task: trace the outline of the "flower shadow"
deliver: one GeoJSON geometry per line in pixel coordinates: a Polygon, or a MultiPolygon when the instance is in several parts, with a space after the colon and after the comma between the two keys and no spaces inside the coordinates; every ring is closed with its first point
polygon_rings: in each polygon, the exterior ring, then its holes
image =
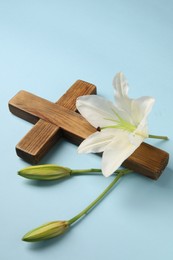
{"type": "Polygon", "coordinates": [[[59,245],[65,241],[63,240],[68,238],[66,237],[69,236],[72,230],[72,229],[71,227],[68,231],[61,235],[57,237],[42,241],[36,242],[33,243],[33,242],[29,244],[29,250],[36,251],[42,250],[40,251],[47,250],[49,248],[51,248],[55,246],[57,247],[58,245],[61,246],[59,245]]]}
{"type": "Polygon", "coordinates": [[[43,186],[43,188],[46,187],[52,187],[56,185],[59,185],[70,179],[71,178],[67,178],[66,176],[66,178],[59,180],[53,180],[49,181],[43,180],[45,181],[41,180],[25,180],[26,185],[29,185],[30,186],[42,188],[43,186]]]}

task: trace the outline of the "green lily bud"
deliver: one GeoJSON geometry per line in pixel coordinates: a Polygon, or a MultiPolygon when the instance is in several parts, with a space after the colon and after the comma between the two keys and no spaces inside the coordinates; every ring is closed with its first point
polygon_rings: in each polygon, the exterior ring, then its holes
{"type": "Polygon", "coordinates": [[[69,177],[71,173],[71,169],[69,168],[64,167],[56,165],[50,164],[46,164],[44,165],[32,166],[24,168],[19,171],[18,172],[19,175],[26,178],[36,180],[55,180],[60,179],[65,177],[69,177]]]}
{"type": "Polygon", "coordinates": [[[52,221],[54,222],[50,222],[36,228],[25,234],[22,240],[28,242],[35,242],[50,239],[60,235],[64,233],[70,226],[69,222],[67,221],[52,221]]]}

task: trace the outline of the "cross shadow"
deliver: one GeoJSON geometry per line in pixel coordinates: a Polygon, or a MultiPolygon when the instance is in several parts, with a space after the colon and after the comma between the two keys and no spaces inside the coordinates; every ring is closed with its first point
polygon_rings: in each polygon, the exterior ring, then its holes
{"type": "Polygon", "coordinates": [[[164,189],[171,189],[173,193],[173,169],[172,169],[168,167],[167,167],[162,174],[157,182],[157,185],[163,188],[164,189]]]}
{"type": "Polygon", "coordinates": [[[153,210],[154,204],[158,209],[158,202],[163,203],[170,200],[173,196],[173,170],[169,168],[166,168],[158,180],[153,180],[147,177],[134,173],[127,176],[124,179],[123,185],[125,185],[124,189],[123,194],[123,196],[121,196],[121,204],[122,208],[124,208],[128,211],[139,211],[139,210],[145,213],[153,210]],[[128,189],[125,188],[126,187],[128,187],[128,189]]]}

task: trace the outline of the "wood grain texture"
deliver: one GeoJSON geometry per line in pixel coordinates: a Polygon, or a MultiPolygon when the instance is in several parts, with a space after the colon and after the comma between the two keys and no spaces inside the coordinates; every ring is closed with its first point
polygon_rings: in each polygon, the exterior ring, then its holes
{"type": "MultiPolygon", "coordinates": [[[[44,120],[30,114],[29,114],[23,110],[17,109],[19,108],[13,105],[12,111],[15,115],[28,121],[32,123],[36,124],[22,139],[16,146],[16,151],[18,156],[29,162],[33,164],[37,164],[52,147],[60,138],[62,136],[62,132],[60,127],[44,120]]],[[[55,104],[63,106],[73,111],[76,111],[76,105],[75,105],[77,97],[84,95],[96,94],[96,87],[92,84],[81,80],[77,80],[66,92],[55,104]]],[[[11,110],[11,101],[10,99],[9,104],[11,110]]]]}
{"type": "Polygon", "coordinates": [[[166,152],[160,149],[150,145],[146,143],[142,143],[139,148],[137,148],[135,152],[125,161],[124,160],[123,166],[124,166],[142,174],[143,175],[156,180],[158,179],[165,168],[167,166],[169,158],[169,154],[166,152]]]}
{"type": "MultiPolygon", "coordinates": [[[[30,120],[32,114],[32,120],[37,120],[40,118],[45,121],[53,125],[60,127],[63,131],[64,136],[70,139],[70,141],[78,145],[83,140],[96,131],[82,116],[77,113],[59,105],[60,104],[55,104],[46,100],[29,93],[25,91],[20,91],[15,97],[10,100],[9,105],[10,111],[16,115],[21,117],[21,114],[25,120],[30,120]]],[[[164,151],[143,142],[140,147],[123,163],[124,166],[137,172],[153,179],[157,179],[160,175],[166,166],[169,158],[169,154],[164,151]]]]}

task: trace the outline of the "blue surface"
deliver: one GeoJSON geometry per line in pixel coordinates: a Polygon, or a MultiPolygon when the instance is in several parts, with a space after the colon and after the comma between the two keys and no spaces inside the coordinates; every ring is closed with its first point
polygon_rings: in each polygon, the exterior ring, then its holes
{"type": "MultiPolygon", "coordinates": [[[[173,66],[173,18],[172,14],[173,2],[168,0],[151,0],[142,1],[132,0],[74,1],[36,0],[32,1],[18,0],[14,1],[0,0],[0,87],[1,139],[0,152],[1,156],[0,201],[1,208],[0,219],[1,231],[0,258],[4,260],[19,259],[31,260],[47,259],[51,260],[58,259],[93,260],[97,259],[140,260],[152,259],[163,260],[172,260],[173,254],[172,240],[173,234],[173,195],[172,126],[173,66]],[[9,113],[7,103],[19,90],[24,89],[54,102],[78,79],[82,79],[97,85],[98,93],[113,101],[112,78],[117,71],[123,71],[127,76],[130,86],[130,95],[135,98],[144,95],[150,95],[156,97],[156,103],[149,118],[150,134],[166,134],[171,138],[169,142],[147,140],[153,144],[170,153],[170,160],[167,168],[157,182],[136,174],[129,175],[122,179],[113,191],[87,216],[62,237],[45,243],[29,244],[21,241],[21,237],[28,231],[46,222],[58,219],[68,219],[74,216],[96,197],[111,181],[113,177],[105,178],[101,176],[77,177],[58,183],[37,183],[17,177],[17,170],[29,165],[15,155],[15,146],[24,135],[33,126],[9,113]]],[[[51,152],[43,159],[41,163],[56,163],[74,168],[100,167],[100,158],[94,155],[77,155],[76,146],[63,140],[59,146],[55,146],[51,152]]]]}

